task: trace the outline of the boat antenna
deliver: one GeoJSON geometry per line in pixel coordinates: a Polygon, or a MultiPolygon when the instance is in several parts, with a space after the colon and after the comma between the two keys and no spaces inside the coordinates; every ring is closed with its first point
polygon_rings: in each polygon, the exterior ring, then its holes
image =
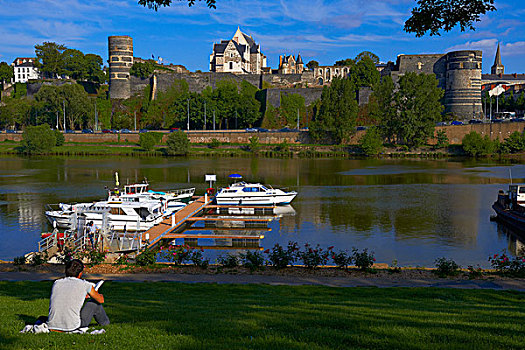
{"type": "Polygon", "coordinates": [[[510,180],[510,184],[512,184],[512,176],[511,169],[509,166],[509,174],[510,180]]]}

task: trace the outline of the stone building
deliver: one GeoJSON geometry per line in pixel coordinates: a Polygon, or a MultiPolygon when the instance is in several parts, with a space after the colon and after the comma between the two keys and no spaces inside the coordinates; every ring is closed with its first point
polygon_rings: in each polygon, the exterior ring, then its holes
{"type": "Polygon", "coordinates": [[[302,58],[299,53],[296,59],[293,55],[286,56],[288,55],[281,55],[279,58],[279,63],[278,74],[302,74],[304,71],[304,64],[302,58]]]}
{"type": "Polygon", "coordinates": [[[482,68],[482,52],[474,50],[468,50],[464,51],[456,51],[443,54],[399,55],[395,64],[392,62],[388,62],[381,72],[382,76],[390,75],[396,84],[400,77],[410,72],[430,74],[434,74],[438,82],[438,86],[443,89],[445,93],[443,102],[445,109],[445,113],[453,115],[460,119],[478,118],[482,116],[481,88],[482,68]]]}
{"type": "Polygon", "coordinates": [[[31,79],[38,79],[40,76],[38,68],[35,67],[36,58],[20,57],[17,57],[12,64],[14,73],[13,80],[14,83],[25,83],[31,79]]]}
{"type": "Polygon", "coordinates": [[[350,72],[350,67],[344,66],[319,66],[314,69],[314,78],[315,82],[319,85],[323,85],[328,84],[332,81],[334,77],[342,78],[347,76],[350,72]]]}
{"type": "Polygon", "coordinates": [[[496,75],[500,74],[504,74],[504,67],[502,64],[500,50],[500,46],[498,42],[498,45],[494,63],[492,67],[491,68],[491,74],[495,74],[496,75]]]}
{"type": "Polygon", "coordinates": [[[254,39],[243,32],[238,28],[231,40],[223,40],[219,43],[213,44],[213,51],[210,57],[210,72],[218,72],[240,74],[261,74],[266,65],[266,57],[261,51],[260,45],[255,43],[254,39]]]}

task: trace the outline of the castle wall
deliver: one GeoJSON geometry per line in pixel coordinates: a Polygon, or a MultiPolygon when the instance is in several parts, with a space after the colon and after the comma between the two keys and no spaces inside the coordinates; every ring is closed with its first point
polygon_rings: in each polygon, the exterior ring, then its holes
{"type": "Polygon", "coordinates": [[[314,102],[321,97],[322,92],[323,88],[313,88],[305,89],[301,88],[293,89],[295,88],[281,89],[277,89],[274,88],[266,90],[266,101],[267,105],[270,104],[274,107],[278,108],[281,103],[281,94],[287,95],[292,94],[297,94],[303,96],[305,99],[305,103],[307,106],[314,102]]]}

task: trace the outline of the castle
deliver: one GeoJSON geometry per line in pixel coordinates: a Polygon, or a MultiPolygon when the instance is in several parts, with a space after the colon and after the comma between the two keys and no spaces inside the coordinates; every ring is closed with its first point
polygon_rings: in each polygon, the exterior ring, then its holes
{"type": "MultiPolygon", "coordinates": [[[[148,85],[152,86],[153,96],[157,90],[161,91],[170,87],[175,80],[183,79],[187,82],[191,91],[199,92],[209,86],[214,87],[219,80],[229,80],[239,82],[245,80],[260,89],[266,88],[267,102],[277,107],[280,105],[280,95],[293,93],[303,95],[307,104],[320,98],[323,86],[329,84],[336,77],[346,77],[350,72],[350,68],[343,66],[319,66],[310,71],[306,68],[300,55],[280,55],[278,69],[266,68],[266,57],[252,37],[245,34],[238,28],[231,40],[225,40],[213,45],[213,52],[210,56],[210,72],[196,72],[165,70],[157,71],[149,80],[130,76],[129,71],[134,62],[132,37],[126,36],[112,36],[108,37],[109,57],[109,92],[111,98],[124,99],[143,90],[148,85]]],[[[501,63],[499,45],[492,74],[482,74],[482,52],[477,50],[456,51],[443,54],[398,55],[396,62],[376,65],[382,76],[391,76],[396,84],[400,77],[409,72],[432,74],[436,76],[439,85],[445,92],[443,101],[445,112],[459,119],[481,118],[483,114],[481,98],[482,84],[505,80],[525,80],[525,76],[504,74],[504,67],[501,63]]],[[[359,104],[367,103],[369,92],[359,92],[359,104]]]]}
{"type": "Polygon", "coordinates": [[[239,27],[231,40],[223,40],[219,43],[213,45],[213,51],[210,57],[210,72],[217,72],[241,74],[251,73],[252,74],[261,74],[266,65],[266,57],[261,51],[260,45],[256,44],[252,37],[242,32],[239,27]]]}

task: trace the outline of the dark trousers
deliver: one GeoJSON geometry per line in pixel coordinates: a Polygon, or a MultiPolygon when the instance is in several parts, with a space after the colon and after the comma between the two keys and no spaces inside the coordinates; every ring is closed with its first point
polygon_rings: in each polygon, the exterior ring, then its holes
{"type": "Polygon", "coordinates": [[[104,326],[110,323],[109,319],[102,305],[92,300],[88,300],[90,301],[86,301],[80,313],[81,321],[81,327],[88,327],[94,317],[96,321],[100,325],[104,326]]]}

